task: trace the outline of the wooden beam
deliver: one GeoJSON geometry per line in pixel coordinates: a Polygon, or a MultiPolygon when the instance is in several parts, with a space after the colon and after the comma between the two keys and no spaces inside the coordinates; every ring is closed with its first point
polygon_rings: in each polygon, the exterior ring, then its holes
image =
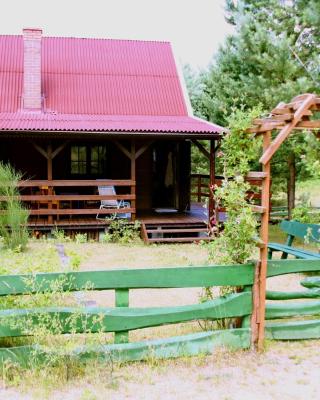
{"type": "Polygon", "coordinates": [[[320,120],[310,120],[308,121],[302,121],[297,124],[295,128],[295,129],[299,128],[306,129],[320,129],[320,120]]]}
{"type": "MultiPolygon", "coordinates": [[[[49,181],[49,185],[50,185],[50,183],[53,179],[53,167],[52,145],[50,141],[47,146],[47,180],[49,181]]],[[[48,186],[48,193],[49,195],[53,195],[53,187],[51,186],[48,186]]],[[[52,215],[49,215],[48,218],[48,223],[51,224],[53,223],[53,219],[52,215]]],[[[52,202],[50,201],[48,201],[48,209],[51,210],[52,208],[52,202]]]]}
{"type": "Polygon", "coordinates": [[[295,113],[292,122],[283,127],[278,135],[269,146],[269,147],[265,149],[264,153],[259,161],[265,165],[269,162],[274,154],[279,148],[284,141],[290,134],[293,129],[298,123],[306,110],[315,102],[316,96],[314,95],[309,95],[301,104],[295,113]]]}
{"type": "Polygon", "coordinates": [[[41,155],[47,159],[48,159],[48,155],[46,151],[40,146],[34,142],[31,142],[34,147],[41,155]]]}
{"type": "Polygon", "coordinates": [[[152,141],[151,141],[144,145],[137,151],[135,155],[135,159],[138,159],[148,148],[153,142],[154,144],[154,140],[152,141]]]}
{"type": "MultiPolygon", "coordinates": [[[[259,301],[258,318],[257,322],[258,326],[258,330],[257,347],[259,351],[263,351],[265,330],[265,307],[266,285],[267,272],[268,254],[268,250],[267,246],[269,233],[269,218],[270,200],[271,164],[269,159],[263,166],[263,171],[266,175],[262,182],[261,205],[265,211],[261,216],[260,238],[262,243],[265,245],[260,248],[260,260],[259,264],[260,268],[259,273],[259,301]]],[[[263,151],[269,148],[271,143],[271,130],[263,136],[263,151]]]]}
{"type": "Polygon", "coordinates": [[[113,141],[120,150],[131,160],[132,155],[121,143],[116,140],[113,141]]]}
{"type": "Polygon", "coordinates": [[[197,146],[201,153],[209,160],[210,160],[210,152],[207,151],[203,145],[199,142],[198,141],[198,140],[193,139],[192,142],[193,143],[197,146]]]}
{"type": "MultiPolygon", "coordinates": [[[[131,179],[132,181],[136,181],[136,144],[134,139],[132,139],[131,144],[131,152],[130,156],[131,162],[131,179]]],[[[135,211],[131,213],[131,220],[135,222],[136,214],[136,186],[131,186],[131,193],[134,197],[134,198],[131,202],[131,206],[134,210],[135,211]]]]}
{"type": "Polygon", "coordinates": [[[215,176],[215,141],[211,139],[210,144],[210,182],[209,180],[210,189],[209,206],[208,218],[209,218],[208,224],[211,226],[211,219],[214,213],[214,209],[215,205],[214,196],[215,176]]]}
{"type": "Polygon", "coordinates": [[[52,159],[54,159],[67,145],[70,141],[67,141],[65,142],[54,150],[52,153],[52,159]]]}

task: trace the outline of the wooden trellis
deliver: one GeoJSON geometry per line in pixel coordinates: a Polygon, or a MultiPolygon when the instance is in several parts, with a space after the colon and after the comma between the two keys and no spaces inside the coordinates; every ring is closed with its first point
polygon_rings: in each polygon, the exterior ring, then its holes
{"type": "Polygon", "coordinates": [[[271,160],[273,156],[282,144],[294,130],[313,130],[318,137],[320,137],[318,130],[320,130],[320,120],[315,118],[315,113],[320,110],[320,96],[315,94],[310,94],[306,93],[295,97],[288,103],[279,103],[275,109],[273,109],[268,117],[254,120],[252,127],[247,131],[259,135],[263,135],[263,153],[259,161],[262,165],[262,172],[250,173],[255,174],[263,180],[262,187],[261,205],[260,210],[262,214],[261,222],[260,235],[261,240],[259,261],[256,269],[256,273],[254,289],[253,309],[251,325],[252,331],[252,341],[259,350],[263,349],[265,326],[265,308],[267,265],[268,251],[267,247],[269,232],[268,226],[269,222],[271,167],[270,169],[271,160]],[[279,132],[272,141],[271,134],[275,130],[279,132]]]}

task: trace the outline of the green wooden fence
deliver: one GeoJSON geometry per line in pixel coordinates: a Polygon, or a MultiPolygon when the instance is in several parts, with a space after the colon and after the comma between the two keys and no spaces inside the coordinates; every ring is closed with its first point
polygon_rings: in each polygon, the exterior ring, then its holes
{"type": "MultiPolygon", "coordinates": [[[[320,314],[320,300],[312,300],[320,297],[320,285],[318,286],[314,283],[320,278],[307,278],[305,284],[302,280],[302,285],[310,288],[306,291],[302,286],[301,291],[284,292],[274,291],[267,291],[266,296],[267,301],[266,308],[266,337],[270,339],[283,340],[314,339],[320,338],[320,319],[316,319],[320,314]],[[301,300],[296,302],[287,300],[301,300]]],[[[280,261],[270,261],[268,264],[268,276],[276,276],[284,273],[305,272],[316,272],[320,270],[320,262],[316,260],[282,260],[280,261]]]]}
{"type": "MultiPolygon", "coordinates": [[[[86,290],[100,291],[107,290],[115,290],[115,307],[69,307],[65,304],[61,307],[41,307],[6,309],[0,309],[0,339],[29,337],[33,335],[33,329],[40,325],[50,331],[52,322],[59,323],[59,334],[82,334],[88,332],[93,333],[115,332],[114,344],[85,345],[76,347],[71,350],[63,350],[61,354],[82,361],[94,358],[122,361],[143,360],[151,357],[164,358],[213,353],[215,347],[227,346],[237,349],[250,348],[251,332],[249,322],[252,311],[252,291],[255,273],[255,262],[243,265],[130,269],[57,273],[40,273],[32,275],[8,275],[0,277],[0,301],[8,296],[27,296],[40,293],[54,293],[58,285],[60,291],[68,293],[86,290]],[[129,306],[129,290],[148,288],[153,289],[228,286],[245,287],[244,291],[224,296],[202,303],[182,306],[133,308],[129,306]],[[197,320],[216,320],[243,316],[243,328],[216,330],[163,339],[129,343],[129,332],[133,330],[197,320]]],[[[282,300],[291,299],[312,299],[320,297],[319,289],[315,287],[298,293],[267,292],[267,299],[280,301],[277,303],[267,303],[266,316],[268,323],[266,327],[266,337],[274,339],[320,338],[320,320],[295,321],[296,317],[320,314],[320,301],[314,301],[285,304],[282,300]],[[268,321],[284,319],[291,319],[284,322],[268,321]]],[[[44,361],[59,349],[47,349],[36,342],[30,345],[0,348],[0,363],[7,361],[15,361],[27,366],[31,358],[44,361]]],[[[268,262],[268,277],[299,272],[320,271],[320,260],[273,260],[268,262]]]]}
{"type": "MultiPolygon", "coordinates": [[[[226,318],[249,316],[252,312],[252,299],[251,288],[254,278],[254,263],[245,265],[132,269],[59,273],[40,273],[32,275],[16,275],[0,276],[0,298],[6,296],[29,296],[33,294],[54,292],[58,286],[59,290],[69,293],[86,290],[115,290],[115,307],[53,307],[0,310],[0,338],[9,338],[29,336],[34,333],[30,326],[36,329],[38,325],[50,331],[52,321],[54,326],[59,325],[59,334],[85,334],[89,325],[90,333],[101,332],[115,332],[114,344],[94,346],[83,346],[72,349],[67,355],[82,360],[97,357],[122,361],[146,359],[150,357],[159,357],[164,358],[203,353],[211,353],[215,346],[230,346],[234,348],[248,348],[250,344],[250,330],[246,328],[202,332],[184,336],[129,344],[129,332],[138,329],[197,320],[215,320],[226,318]],[[133,308],[129,306],[129,290],[143,289],[207,287],[208,286],[245,286],[249,289],[245,292],[230,294],[204,303],[181,306],[133,308]]],[[[40,360],[50,356],[51,352],[38,345],[4,348],[0,349],[0,361],[9,360],[27,364],[31,356],[40,360]]]]}

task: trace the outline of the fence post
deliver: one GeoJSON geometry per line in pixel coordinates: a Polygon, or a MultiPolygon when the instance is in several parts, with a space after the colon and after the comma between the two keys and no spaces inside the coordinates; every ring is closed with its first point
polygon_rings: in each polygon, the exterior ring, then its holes
{"type": "MultiPolygon", "coordinates": [[[[118,307],[129,307],[129,289],[116,289],[115,292],[115,306],[118,307]]],[[[114,342],[117,343],[128,343],[129,341],[129,331],[121,331],[119,332],[115,332],[114,342]]]]}

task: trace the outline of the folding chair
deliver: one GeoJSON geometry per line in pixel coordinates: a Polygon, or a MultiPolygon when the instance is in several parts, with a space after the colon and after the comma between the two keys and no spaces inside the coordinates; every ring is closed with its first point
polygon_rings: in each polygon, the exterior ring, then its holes
{"type": "MultiPolygon", "coordinates": [[[[130,202],[123,200],[109,199],[111,200],[101,200],[101,204],[99,208],[100,210],[105,209],[118,209],[130,207],[130,202]]],[[[98,186],[98,189],[99,195],[116,195],[116,192],[114,186],[98,186]]],[[[110,215],[112,219],[116,218],[117,214],[115,213],[110,215]]],[[[96,219],[104,219],[107,217],[101,218],[99,218],[99,212],[96,217],[96,219]]]]}

